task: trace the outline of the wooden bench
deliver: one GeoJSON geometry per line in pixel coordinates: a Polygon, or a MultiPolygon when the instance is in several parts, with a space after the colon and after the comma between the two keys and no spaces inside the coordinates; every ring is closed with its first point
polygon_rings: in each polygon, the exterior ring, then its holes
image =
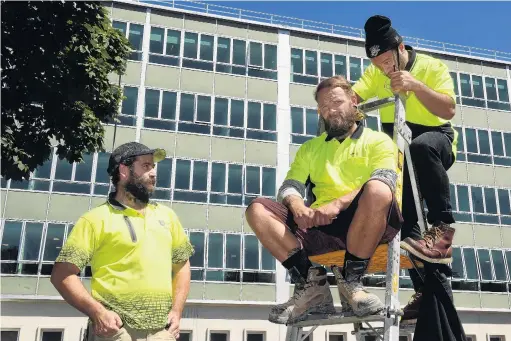
{"type": "MultiPolygon", "coordinates": [[[[371,258],[367,271],[367,273],[379,273],[387,271],[388,247],[388,244],[380,244],[371,258]]],[[[311,262],[325,266],[330,266],[335,265],[342,266],[344,262],[345,250],[341,250],[319,255],[309,256],[311,262]]],[[[400,254],[400,269],[414,269],[412,262],[406,254],[400,254]]],[[[416,260],[416,264],[420,267],[424,266],[420,261],[416,260]]]]}

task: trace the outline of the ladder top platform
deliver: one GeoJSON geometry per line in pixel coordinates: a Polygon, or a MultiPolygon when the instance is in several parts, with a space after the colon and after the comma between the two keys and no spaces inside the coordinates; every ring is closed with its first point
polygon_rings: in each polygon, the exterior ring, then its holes
{"type": "Polygon", "coordinates": [[[381,314],[371,315],[364,317],[359,317],[353,314],[346,315],[341,313],[329,315],[319,314],[314,314],[309,315],[308,319],[303,321],[298,322],[294,324],[290,324],[289,326],[296,327],[301,327],[322,326],[329,325],[348,324],[366,322],[385,321],[385,314],[383,311],[381,314]]]}
{"type": "MultiPolygon", "coordinates": [[[[386,272],[387,270],[388,248],[389,244],[380,244],[371,258],[368,268],[366,273],[371,273],[386,272]]],[[[344,264],[345,250],[340,250],[319,255],[309,256],[310,261],[325,266],[329,266],[336,265],[341,266],[344,264]]],[[[400,264],[400,269],[414,269],[413,265],[410,260],[408,252],[401,249],[400,264]]],[[[420,268],[424,265],[417,260],[416,263],[420,268]]]]}

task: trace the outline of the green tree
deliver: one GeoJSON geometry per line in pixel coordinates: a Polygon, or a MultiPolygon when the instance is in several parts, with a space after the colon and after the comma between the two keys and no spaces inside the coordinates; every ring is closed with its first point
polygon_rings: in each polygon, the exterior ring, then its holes
{"type": "Polygon", "coordinates": [[[110,73],[124,74],[130,49],[129,41],[117,30],[112,27],[106,9],[98,2],[67,1],[63,2],[2,2],[1,49],[2,72],[1,109],[1,173],[4,178],[18,180],[29,178],[30,172],[49,159],[56,140],[58,157],[73,162],[83,161],[82,154],[103,150],[104,129],[101,122],[111,122],[117,112],[123,96],[120,88],[110,83],[108,77],[110,73]]]}

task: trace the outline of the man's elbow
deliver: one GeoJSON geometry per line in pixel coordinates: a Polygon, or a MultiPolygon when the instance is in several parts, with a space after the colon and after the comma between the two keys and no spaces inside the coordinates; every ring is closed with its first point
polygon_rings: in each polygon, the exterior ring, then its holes
{"type": "Polygon", "coordinates": [[[452,120],[454,118],[456,111],[455,106],[453,103],[451,106],[450,104],[446,113],[446,119],[448,120],[452,120]]]}

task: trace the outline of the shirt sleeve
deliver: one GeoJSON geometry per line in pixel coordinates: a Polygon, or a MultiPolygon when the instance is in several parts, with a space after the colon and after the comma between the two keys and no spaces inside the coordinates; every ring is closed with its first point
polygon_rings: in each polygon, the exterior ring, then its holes
{"type": "Polygon", "coordinates": [[[175,264],[186,262],[194,253],[194,250],[182,226],[178,217],[174,211],[170,210],[171,220],[172,247],[172,263],[175,264]]]}
{"type": "Polygon", "coordinates": [[[397,179],[397,161],[398,149],[394,142],[388,136],[383,133],[378,133],[378,137],[374,142],[371,147],[370,153],[369,153],[371,173],[371,178],[385,182],[394,192],[397,179]]]}
{"type": "Polygon", "coordinates": [[[437,61],[437,64],[432,68],[432,72],[429,78],[428,87],[437,92],[448,95],[452,99],[455,104],[456,102],[456,97],[454,89],[454,83],[448,69],[447,65],[441,61],[437,61]]]}
{"type": "Polygon", "coordinates": [[[365,71],[361,77],[352,87],[352,88],[358,96],[362,98],[362,101],[365,101],[376,96],[375,75],[374,65],[371,64],[365,71]]]}
{"type": "Polygon", "coordinates": [[[74,264],[81,270],[88,264],[89,264],[97,248],[98,242],[97,237],[92,224],[86,218],[81,217],[76,223],[63,246],[55,262],[62,262],[74,264]]]}
{"type": "Polygon", "coordinates": [[[299,148],[291,165],[287,173],[285,180],[293,180],[298,182],[302,184],[305,184],[309,176],[310,172],[310,158],[308,144],[306,143],[299,148]]]}

